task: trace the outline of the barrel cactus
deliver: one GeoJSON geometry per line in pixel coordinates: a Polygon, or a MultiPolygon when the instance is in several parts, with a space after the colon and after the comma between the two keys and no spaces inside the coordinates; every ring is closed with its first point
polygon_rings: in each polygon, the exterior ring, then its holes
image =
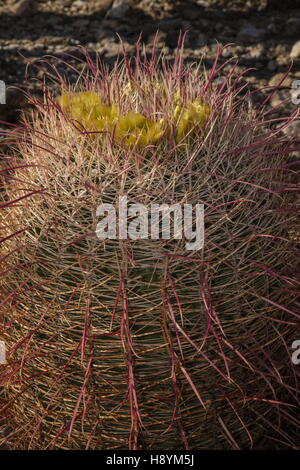
{"type": "Polygon", "coordinates": [[[223,66],[218,64],[221,48],[210,72],[205,72],[200,64],[184,64],[181,45],[173,63],[153,53],[151,58],[142,57],[139,50],[131,62],[126,57],[112,69],[86,55],[86,67],[74,85],[57,75],[59,90],[55,96],[45,89],[43,100],[34,99],[34,110],[14,132],[14,143],[2,171],[5,186],[1,206],[1,295],[3,334],[7,350],[7,364],[2,365],[1,383],[5,398],[2,410],[8,424],[4,442],[12,449],[245,449],[268,446],[297,448],[296,412],[299,401],[299,372],[289,359],[299,317],[296,307],[295,246],[289,232],[295,221],[295,169],[289,163],[292,141],[267,119],[264,106],[254,109],[231,70],[222,81],[215,82],[223,66]],[[124,237],[98,237],[99,204],[111,204],[118,219],[120,199],[148,208],[154,204],[204,206],[205,239],[203,247],[187,250],[185,237],[124,237]]]}

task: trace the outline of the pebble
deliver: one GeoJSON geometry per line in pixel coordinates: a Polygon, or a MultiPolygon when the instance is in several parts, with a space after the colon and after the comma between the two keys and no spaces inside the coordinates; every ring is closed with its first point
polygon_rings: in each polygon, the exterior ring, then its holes
{"type": "Polygon", "coordinates": [[[156,32],[158,33],[152,33],[148,38],[148,43],[151,44],[153,44],[155,40],[158,47],[163,47],[165,44],[167,35],[166,32],[160,31],[156,32]]]}
{"type": "Polygon", "coordinates": [[[300,41],[297,41],[293,46],[290,53],[290,58],[292,59],[296,59],[300,57],[300,41]]]}
{"type": "Polygon", "coordinates": [[[10,12],[18,16],[29,16],[33,14],[36,11],[37,7],[36,1],[32,0],[20,0],[19,2],[9,5],[10,12]]]}
{"type": "Polygon", "coordinates": [[[286,78],[284,73],[277,73],[268,81],[269,86],[275,87],[278,86],[281,81],[282,81],[280,88],[289,87],[291,86],[292,79],[291,76],[287,76],[286,78]]]}
{"type": "Polygon", "coordinates": [[[105,17],[111,19],[123,19],[126,14],[129,10],[131,5],[127,2],[122,1],[124,0],[114,0],[114,1],[111,7],[107,12],[105,17]]]}
{"type": "Polygon", "coordinates": [[[101,13],[102,15],[107,13],[113,2],[113,0],[93,0],[95,1],[91,2],[94,10],[95,11],[98,13],[101,13]]]}
{"type": "Polygon", "coordinates": [[[20,44],[16,43],[8,43],[5,47],[6,50],[11,50],[18,49],[20,48],[20,44]]]}
{"type": "Polygon", "coordinates": [[[292,102],[291,99],[292,97],[291,90],[287,89],[279,89],[272,95],[271,102],[271,106],[274,108],[278,108],[276,111],[283,115],[288,116],[291,112],[295,111],[295,106],[292,102]]]}
{"type": "MultiPolygon", "coordinates": [[[[297,119],[295,119],[287,126],[283,129],[284,134],[296,137],[299,136],[300,132],[300,121],[297,119]]],[[[300,159],[299,162],[300,164],[300,159]]]]}
{"type": "Polygon", "coordinates": [[[261,58],[262,55],[264,51],[264,48],[262,44],[257,44],[257,45],[250,47],[249,52],[251,58],[257,59],[261,58]]]}

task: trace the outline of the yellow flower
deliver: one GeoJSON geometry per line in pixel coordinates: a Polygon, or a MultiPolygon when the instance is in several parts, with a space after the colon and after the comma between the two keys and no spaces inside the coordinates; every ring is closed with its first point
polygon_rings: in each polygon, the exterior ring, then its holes
{"type": "Polygon", "coordinates": [[[175,107],[173,113],[173,117],[176,127],[176,140],[179,141],[197,127],[202,126],[206,122],[209,117],[211,110],[210,106],[206,103],[200,98],[197,98],[193,101],[187,103],[185,107],[179,104],[179,97],[178,92],[175,96],[175,107]]]}
{"type": "Polygon", "coordinates": [[[82,92],[78,93],[64,93],[58,98],[58,102],[61,106],[71,118],[76,120],[82,124],[85,129],[92,131],[105,131],[115,123],[118,117],[119,113],[117,106],[113,103],[112,107],[102,103],[99,95],[94,92],[82,92]]]}
{"type": "Polygon", "coordinates": [[[94,107],[94,106],[99,104],[101,102],[100,98],[98,94],[94,92],[82,92],[74,93],[76,92],[69,93],[71,92],[66,92],[57,98],[57,100],[60,105],[64,110],[69,111],[73,110],[75,106],[80,108],[83,112],[94,107]]]}
{"type": "Polygon", "coordinates": [[[176,105],[178,105],[182,102],[180,89],[177,89],[174,95],[173,100],[176,105]]]}
{"type": "Polygon", "coordinates": [[[121,117],[118,122],[116,126],[116,130],[115,134],[117,139],[122,141],[129,147],[137,145],[140,147],[144,147],[151,143],[155,143],[159,140],[163,133],[163,125],[164,123],[162,119],[158,122],[155,122],[147,118],[141,114],[132,111],[127,114],[121,117]]]}
{"type": "MultiPolygon", "coordinates": [[[[158,121],[154,121],[137,112],[130,111],[125,115],[120,115],[119,110],[116,104],[108,105],[102,103],[101,98],[96,92],[87,91],[76,93],[64,93],[57,99],[60,105],[71,118],[79,122],[83,127],[89,131],[112,131],[115,127],[115,135],[117,139],[129,147],[137,146],[144,147],[148,145],[157,143],[164,133],[166,126],[163,118],[158,121]]],[[[178,89],[173,98],[174,107],[173,112],[173,119],[176,129],[176,141],[180,141],[189,134],[196,128],[203,125],[207,120],[211,111],[211,107],[200,98],[188,102],[183,107],[179,89],[178,89]]],[[[128,86],[133,84],[128,82],[128,86]]]]}
{"type": "Polygon", "coordinates": [[[89,121],[87,124],[88,126],[92,126],[98,131],[111,129],[118,119],[119,113],[118,107],[114,103],[110,106],[103,104],[99,104],[93,111],[89,116],[89,121]]]}

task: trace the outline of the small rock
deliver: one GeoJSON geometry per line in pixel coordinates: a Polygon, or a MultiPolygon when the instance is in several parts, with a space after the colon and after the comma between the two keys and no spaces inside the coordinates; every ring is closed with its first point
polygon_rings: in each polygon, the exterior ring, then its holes
{"type": "Polygon", "coordinates": [[[276,87],[278,86],[281,81],[282,81],[280,88],[286,88],[291,86],[292,79],[290,76],[286,76],[286,78],[284,73],[278,73],[272,77],[269,81],[269,86],[276,87]]]}
{"type": "Polygon", "coordinates": [[[73,46],[77,46],[80,45],[80,41],[79,40],[74,38],[70,38],[69,41],[69,45],[73,46]]]}
{"type": "Polygon", "coordinates": [[[165,45],[167,35],[166,33],[162,31],[157,31],[159,32],[153,33],[148,37],[148,44],[153,44],[155,40],[157,46],[162,47],[165,45]]]}
{"type": "Polygon", "coordinates": [[[291,59],[295,59],[300,57],[300,41],[297,41],[293,46],[290,53],[290,57],[291,59]]]}
{"type": "Polygon", "coordinates": [[[86,3],[82,0],[76,0],[74,1],[73,1],[71,6],[72,6],[73,9],[82,9],[80,8],[84,7],[84,3],[86,3]]]}
{"type": "Polygon", "coordinates": [[[250,47],[249,52],[251,58],[258,59],[261,57],[264,51],[264,48],[262,44],[257,44],[256,46],[250,47]]]}
{"type": "Polygon", "coordinates": [[[234,55],[233,48],[232,46],[228,46],[223,50],[222,55],[225,59],[226,58],[232,57],[234,55]]]}
{"type": "MultiPolygon", "coordinates": [[[[291,136],[295,136],[296,137],[300,135],[300,120],[298,119],[294,119],[293,121],[286,126],[283,130],[284,134],[291,136]]],[[[299,162],[300,164],[300,159],[299,162]]],[[[295,169],[295,166],[294,167],[295,169]]]]}
{"type": "Polygon", "coordinates": [[[33,14],[37,9],[37,5],[35,0],[20,0],[20,1],[9,6],[10,8],[11,13],[12,13],[18,16],[29,16],[33,14]]]}
{"type": "Polygon", "coordinates": [[[276,57],[276,61],[279,67],[280,66],[281,68],[285,68],[287,69],[290,64],[290,59],[288,54],[283,54],[285,55],[280,55],[276,57]],[[285,67],[282,67],[283,66],[285,67]]]}
{"type": "Polygon", "coordinates": [[[265,10],[268,6],[268,0],[259,0],[257,7],[257,11],[260,12],[265,10]]]}
{"type": "Polygon", "coordinates": [[[248,24],[243,27],[239,32],[237,36],[237,40],[240,41],[255,41],[260,38],[264,35],[264,30],[256,27],[250,24],[248,24]]]}
{"type": "Polygon", "coordinates": [[[115,42],[112,39],[108,42],[106,39],[101,47],[101,41],[100,43],[99,52],[104,55],[106,59],[115,59],[121,54],[123,54],[124,49],[126,53],[130,55],[134,52],[134,45],[128,43],[124,41],[122,44],[115,42]]]}
{"type": "Polygon", "coordinates": [[[276,57],[281,55],[285,55],[287,54],[287,50],[286,45],[282,44],[278,44],[275,48],[274,54],[276,57]]]}
{"type": "Polygon", "coordinates": [[[107,12],[105,16],[105,18],[114,19],[123,19],[130,9],[130,5],[128,1],[118,0],[114,0],[114,1],[111,7],[107,12]]]}
{"type": "Polygon", "coordinates": [[[19,49],[20,45],[18,43],[14,43],[12,42],[10,43],[5,46],[5,50],[10,50],[10,51],[12,50],[19,49]]]}
{"type": "Polygon", "coordinates": [[[294,112],[296,107],[292,102],[292,97],[291,90],[289,89],[278,89],[272,96],[271,101],[271,105],[273,108],[277,108],[276,111],[280,113],[281,117],[283,115],[287,116],[294,112]]]}
{"type": "Polygon", "coordinates": [[[97,11],[99,13],[104,14],[108,11],[112,4],[113,0],[94,0],[92,3],[93,11],[97,11]]]}

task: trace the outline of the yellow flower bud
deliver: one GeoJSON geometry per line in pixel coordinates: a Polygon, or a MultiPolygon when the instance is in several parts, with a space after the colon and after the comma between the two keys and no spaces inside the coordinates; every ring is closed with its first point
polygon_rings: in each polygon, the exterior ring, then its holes
{"type": "Polygon", "coordinates": [[[117,139],[122,140],[127,146],[131,147],[137,145],[140,147],[144,147],[152,143],[156,143],[163,134],[163,120],[155,122],[147,118],[140,113],[130,112],[126,115],[121,117],[117,124],[115,136],[116,134],[117,139]]]}
{"type": "Polygon", "coordinates": [[[182,110],[178,104],[175,108],[173,115],[177,129],[176,130],[176,140],[179,141],[197,127],[202,126],[207,120],[210,114],[211,110],[210,106],[207,103],[203,102],[201,98],[197,98],[192,102],[188,103],[182,110]]]}
{"type": "Polygon", "coordinates": [[[119,112],[117,107],[114,103],[111,107],[102,103],[99,95],[94,92],[81,92],[77,93],[64,93],[58,98],[58,102],[71,118],[76,120],[82,124],[85,129],[93,131],[105,131],[116,122],[119,112]]]}

